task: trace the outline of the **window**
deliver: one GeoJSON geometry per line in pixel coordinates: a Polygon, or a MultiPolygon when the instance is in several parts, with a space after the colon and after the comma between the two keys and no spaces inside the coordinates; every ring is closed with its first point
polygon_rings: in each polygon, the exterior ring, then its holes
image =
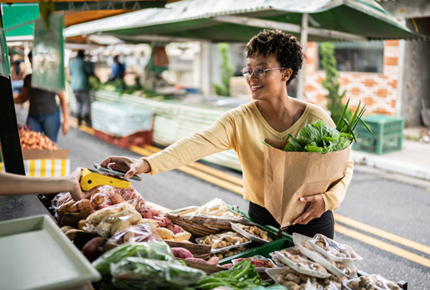
{"type": "MultiPolygon", "coordinates": [[[[337,63],[337,70],[340,71],[363,72],[382,73],[383,69],[384,58],[383,54],[384,50],[384,41],[371,41],[369,42],[358,42],[338,43],[334,43],[335,49],[335,56],[337,63]]],[[[319,52],[319,70],[323,70],[321,63],[321,55],[319,52]]]]}

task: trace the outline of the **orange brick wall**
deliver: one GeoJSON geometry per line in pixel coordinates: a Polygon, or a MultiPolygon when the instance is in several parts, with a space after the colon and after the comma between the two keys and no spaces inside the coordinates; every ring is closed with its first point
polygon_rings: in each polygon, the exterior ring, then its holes
{"type": "MultiPolygon", "coordinates": [[[[366,115],[375,114],[395,115],[396,111],[397,86],[398,70],[399,44],[398,40],[385,41],[384,52],[384,60],[383,73],[340,72],[340,77],[341,91],[346,90],[347,92],[345,96],[344,103],[351,97],[350,106],[353,110],[360,100],[367,106],[366,115]]],[[[305,100],[326,108],[327,103],[325,99],[327,92],[322,86],[321,82],[325,77],[324,71],[318,71],[318,46],[311,42],[307,49],[306,55],[305,82],[305,100]]]]}

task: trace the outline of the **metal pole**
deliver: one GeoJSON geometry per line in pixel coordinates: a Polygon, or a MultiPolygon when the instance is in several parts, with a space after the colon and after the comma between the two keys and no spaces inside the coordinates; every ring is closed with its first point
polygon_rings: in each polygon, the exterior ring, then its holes
{"type": "MultiPolygon", "coordinates": [[[[25,175],[25,171],[19,135],[15,107],[13,97],[12,85],[10,76],[8,77],[0,76],[0,141],[4,165],[6,172],[25,175]]],[[[2,16],[0,12],[0,27],[3,27],[2,16]]],[[[4,56],[8,58],[8,55],[4,56]]]]}
{"type": "MultiPolygon", "coordinates": [[[[303,13],[302,16],[301,32],[300,41],[302,48],[302,52],[305,53],[306,51],[308,35],[308,18],[309,18],[307,13],[303,13]]],[[[297,99],[303,100],[304,98],[305,84],[305,78],[304,80],[305,72],[305,68],[306,60],[304,60],[303,66],[301,70],[299,71],[298,76],[297,97],[297,99]]]]}

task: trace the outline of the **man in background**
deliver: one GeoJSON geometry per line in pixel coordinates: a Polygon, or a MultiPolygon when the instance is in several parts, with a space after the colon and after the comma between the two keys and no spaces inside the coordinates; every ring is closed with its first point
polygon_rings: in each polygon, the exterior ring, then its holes
{"type": "Polygon", "coordinates": [[[87,126],[91,127],[90,110],[90,104],[89,93],[90,89],[89,82],[89,76],[94,75],[92,68],[90,64],[84,60],[85,54],[83,50],[79,50],[76,58],[71,61],[69,65],[69,70],[71,81],[71,86],[76,99],[77,107],[78,127],[84,120],[87,126]]]}
{"type": "Polygon", "coordinates": [[[110,76],[109,77],[109,81],[113,81],[119,79],[119,80],[123,80],[124,78],[126,69],[124,64],[119,61],[119,55],[115,55],[113,58],[114,64],[113,62],[112,68],[112,72],[110,76]]]}

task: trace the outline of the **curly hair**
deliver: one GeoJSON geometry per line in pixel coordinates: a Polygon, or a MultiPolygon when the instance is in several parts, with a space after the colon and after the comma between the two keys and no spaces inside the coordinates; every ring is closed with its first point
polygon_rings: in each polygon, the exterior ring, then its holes
{"type": "Polygon", "coordinates": [[[291,68],[293,72],[287,83],[287,86],[297,75],[298,71],[302,68],[303,58],[302,47],[295,37],[290,34],[286,34],[280,30],[274,29],[276,30],[264,30],[252,38],[248,43],[246,47],[246,58],[252,58],[261,55],[265,57],[269,55],[274,55],[281,66],[287,68],[291,68]]]}

